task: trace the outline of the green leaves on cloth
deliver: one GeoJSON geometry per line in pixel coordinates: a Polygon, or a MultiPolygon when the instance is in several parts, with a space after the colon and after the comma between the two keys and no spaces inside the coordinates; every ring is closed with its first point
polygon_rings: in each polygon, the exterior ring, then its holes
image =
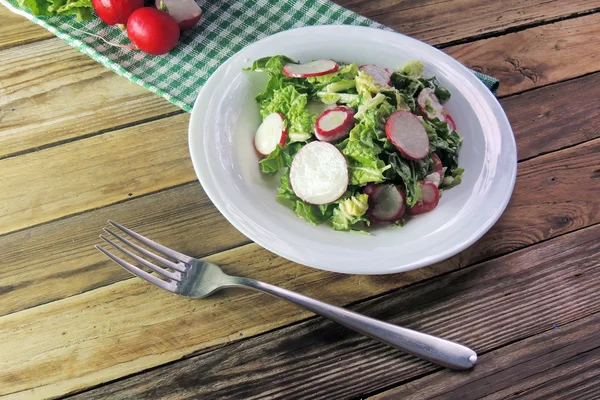
{"type": "Polygon", "coordinates": [[[33,14],[41,16],[66,15],[76,15],[78,20],[86,20],[91,18],[93,9],[91,2],[91,0],[18,0],[20,6],[30,9],[33,14]]]}

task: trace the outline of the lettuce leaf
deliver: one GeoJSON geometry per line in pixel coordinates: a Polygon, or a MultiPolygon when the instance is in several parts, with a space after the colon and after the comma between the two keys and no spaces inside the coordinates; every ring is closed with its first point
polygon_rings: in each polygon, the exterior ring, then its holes
{"type": "Polygon", "coordinates": [[[459,153],[462,143],[462,139],[458,133],[450,128],[448,124],[436,118],[431,121],[422,121],[428,135],[430,143],[430,151],[435,152],[439,156],[443,166],[448,168],[451,174],[458,166],[458,159],[459,153]]]}
{"type": "Polygon", "coordinates": [[[249,71],[267,72],[272,75],[283,75],[283,68],[285,64],[292,63],[297,64],[298,62],[293,60],[286,56],[282,55],[276,55],[278,56],[273,56],[261,58],[254,61],[251,67],[243,69],[249,71]]]}
{"type": "Polygon", "coordinates": [[[415,78],[421,78],[423,74],[424,70],[424,66],[420,61],[416,60],[412,60],[405,63],[400,72],[405,75],[408,76],[415,78]]]}
{"type": "Polygon", "coordinates": [[[364,194],[357,194],[344,199],[338,202],[338,206],[333,210],[333,214],[331,220],[332,225],[335,230],[347,231],[354,230],[354,226],[360,223],[366,225],[370,225],[370,221],[366,214],[368,207],[368,195],[364,194]]]}
{"type": "Polygon", "coordinates": [[[443,86],[441,84],[435,76],[427,79],[422,79],[420,80],[425,87],[434,89],[434,93],[441,103],[445,102],[451,98],[451,93],[443,86]]]}
{"type": "Polygon", "coordinates": [[[427,172],[427,168],[423,168],[423,163],[418,164],[414,161],[409,161],[404,159],[396,152],[392,153],[389,153],[389,162],[395,172],[400,178],[405,188],[406,202],[408,206],[412,206],[417,203],[421,195],[420,181],[423,180],[427,172]]]}
{"type": "Polygon", "coordinates": [[[282,88],[275,89],[270,97],[264,99],[261,103],[261,114],[263,118],[272,113],[282,113],[285,117],[288,131],[296,133],[312,133],[315,120],[313,116],[306,107],[308,100],[308,95],[299,93],[294,86],[286,86],[282,88]]]}
{"type": "Polygon", "coordinates": [[[278,145],[274,151],[270,153],[267,157],[260,160],[259,162],[262,172],[268,174],[276,174],[283,169],[291,166],[293,158],[303,145],[303,143],[290,143],[283,146],[278,145]]]}
{"type": "Polygon", "coordinates": [[[356,94],[340,93],[318,92],[317,96],[319,100],[326,104],[343,104],[354,108],[358,106],[360,101],[360,97],[356,94]]]}
{"type": "Polygon", "coordinates": [[[92,18],[92,7],[91,0],[19,0],[19,5],[22,7],[29,8],[34,15],[46,16],[57,15],[76,15],[78,20],[86,20],[92,18]]]}
{"type": "Polygon", "coordinates": [[[334,208],[337,207],[335,203],[322,206],[311,205],[303,201],[296,196],[291,186],[289,172],[281,177],[280,184],[277,197],[280,202],[292,209],[297,216],[310,222],[315,225],[321,224],[327,221],[332,217],[334,208]]]}
{"type": "Polygon", "coordinates": [[[380,156],[384,149],[389,143],[384,132],[385,122],[396,109],[385,100],[374,108],[367,109],[358,124],[351,130],[348,138],[337,145],[338,147],[347,158],[350,176],[350,185],[362,185],[372,182],[382,182],[384,179],[384,172],[391,168],[380,156]]]}

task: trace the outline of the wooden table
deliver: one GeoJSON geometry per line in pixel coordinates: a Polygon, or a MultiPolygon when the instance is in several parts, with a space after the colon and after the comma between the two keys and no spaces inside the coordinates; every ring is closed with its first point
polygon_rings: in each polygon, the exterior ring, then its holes
{"type": "Polygon", "coordinates": [[[538,398],[598,398],[600,391],[600,99],[600,3],[596,0],[422,0],[342,0],[344,6],[439,47],[467,65],[501,79],[499,95],[516,134],[520,164],[516,187],[508,209],[493,229],[475,245],[448,261],[407,273],[385,276],[346,276],[298,266],[263,250],[236,231],[215,209],[196,180],[187,151],[188,115],[159,97],[114,74],[36,26],[0,7],[0,396],[30,399],[71,395],[78,399],[206,399],[303,398],[307,399],[538,398]],[[221,264],[230,272],[265,280],[372,316],[459,341],[477,350],[480,362],[471,372],[452,372],[408,356],[271,297],[247,291],[230,291],[199,302],[173,296],[133,277],[92,248],[109,217],[185,253],[221,264]]]}

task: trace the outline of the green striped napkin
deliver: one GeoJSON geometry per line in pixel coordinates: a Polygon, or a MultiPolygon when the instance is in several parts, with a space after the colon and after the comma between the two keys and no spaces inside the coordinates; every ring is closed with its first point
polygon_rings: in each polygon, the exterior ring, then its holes
{"type": "MultiPolygon", "coordinates": [[[[190,111],[200,89],[214,71],[226,60],[244,47],[260,39],[280,31],[310,25],[334,25],[345,24],[366,26],[390,30],[384,26],[326,0],[223,0],[219,1],[197,0],[204,12],[200,24],[193,29],[183,34],[179,44],[171,53],[161,56],[147,55],[141,52],[107,45],[100,38],[89,36],[85,32],[94,33],[113,43],[130,44],[125,33],[115,27],[106,26],[99,18],[80,22],[71,16],[35,17],[29,11],[18,6],[18,0],[0,0],[6,7],[43,27],[106,67],[134,82],[160,95],[186,111],[190,111]]],[[[484,84],[495,92],[499,80],[474,72],[484,84]]]]}

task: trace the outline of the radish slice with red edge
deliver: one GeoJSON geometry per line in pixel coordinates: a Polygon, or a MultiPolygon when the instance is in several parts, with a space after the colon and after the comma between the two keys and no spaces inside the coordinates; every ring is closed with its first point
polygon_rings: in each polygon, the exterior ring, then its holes
{"type": "Polygon", "coordinates": [[[271,113],[263,120],[256,133],[254,139],[254,144],[257,151],[263,156],[267,156],[276,149],[277,145],[284,146],[286,141],[287,133],[285,129],[285,119],[283,115],[279,113],[271,113]]]}
{"type": "Polygon", "coordinates": [[[362,65],[359,69],[365,72],[372,77],[378,83],[383,86],[391,86],[391,74],[385,69],[376,65],[368,65],[362,65]]]}
{"type": "Polygon", "coordinates": [[[339,68],[339,66],[334,60],[319,60],[303,64],[298,64],[288,63],[283,68],[283,74],[289,77],[298,78],[305,78],[325,75],[336,72],[339,68]]]}
{"type": "Polygon", "coordinates": [[[346,159],[334,145],[324,142],[314,141],[301,148],[295,156],[290,167],[290,183],[295,194],[301,199],[309,204],[320,205],[327,204],[336,201],[346,192],[348,185],[348,169],[346,159]]]}
{"type": "Polygon", "coordinates": [[[194,0],[156,0],[155,4],[158,9],[166,12],[174,18],[182,31],[189,29],[196,25],[200,19],[202,14],[202,10],[194,0]]]}
{"type": "MultiPolygon", "coordinates": [[[[368,191],[373,192],[369,197],[369,206],[367,213],[372,223],[391,223],[396,221],[403,217],[406,209],[405,196],[404,192],[396,186],[392,184],[382,184],[380,185],[369,185],[372,186],[377,186],[368,191]]],[[[365,189],[365,193],[367,193],[367,186],[365,189]]]]}
{"type": "Polygon", "coordinates": [[[446,113],[445,116],[445,122],[447,123],[451,130],[456,130],[456,126],[455,122],[450,114],[446,113]]]}
{"type": "Polygon", "coordinates": [[[429,88],[425,88],[418,94],[417,101],[418,107],[420,111],[428,120],[432,120],[437,118],[441,121],[446,121],[446,116],[447,112],[440,102],[435,94],[433,89],[429,88]]]}
{"type": "Polygon", "coordinates": [[[386,134],[388,138],[396,147],[404,157],[410,160],[415,160],[424,158],[429,152],[429,139],[425,129],[419,118],[409,111],[403,110],[398,110],[391,115],[386,124],[386,134]]]}
{"type": "Polygon", "coordinates": [[[436,153],[431,153],[432,165],[432,172],[425,177],[425,180],[429,181],[433,183],[438,187],[439,187],[444,175],[444,170],[443,166],[439,157],[436,153]]]}
{"type": "Polygon", "coordinates": [[[368,184],[364,189],[364,193],[371,197],[371,196],[375,196],[381,191],[382,187],[382,185],[378,184],[368,184]]]}
{"type": "Polygon", "coordinates": [[[440,173],[438,174],[443,175],[443,165],[440,158],[439,157],[436,153],[432,153],[431,155],[432,163],[432,171],[435,172],[440,173]]]}
{"type": "Polygon", "coordinates": [[[315,123],[315,135],[318,140],[328,142],[334,142],[347,136],[355,121],[354,116],[355,113],[353,109],[344,106],[340,106],[335,108],[327,110],[318,117],[315,123]]]}
{"type": "Polygon", "coordinates": [[[429,181],[420,181],[421,189],[421,196],[419,200],[416,204],[411,207],[407,207],[406,213],[410,215],[416,215],[425,213],[430,211],[437,207],[439,202],[440,194],[437,186],[433,183],[429,181]]]}

